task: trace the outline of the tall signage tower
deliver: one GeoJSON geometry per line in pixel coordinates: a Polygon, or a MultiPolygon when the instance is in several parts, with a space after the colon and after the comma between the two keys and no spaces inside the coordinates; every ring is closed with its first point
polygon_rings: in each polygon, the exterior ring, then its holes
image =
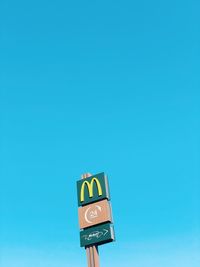
{"type": "Polygon", "coordinates": [[[88,267],[99,267],[99,259],[98,246],[106,243],[114,241],[114,229],[112,223],[112,214],[111,210],[109,190],[107,176],[103,173],[101,173],[94,175],[88,173],[83,175],[81,180],[77,181],[78,209],[80,232],[80,246],[85,247],[87,256],[88,263],[88,267]]]}

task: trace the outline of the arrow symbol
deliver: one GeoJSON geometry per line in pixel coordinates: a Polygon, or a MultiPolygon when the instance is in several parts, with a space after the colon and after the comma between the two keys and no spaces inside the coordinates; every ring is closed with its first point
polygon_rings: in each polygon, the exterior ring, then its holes
{"type": "Polygon", "coordinates": [[[105,236],[108,232],[108,230],[104,229],[102,229],[106,232],[104,234],[105,236]]]}

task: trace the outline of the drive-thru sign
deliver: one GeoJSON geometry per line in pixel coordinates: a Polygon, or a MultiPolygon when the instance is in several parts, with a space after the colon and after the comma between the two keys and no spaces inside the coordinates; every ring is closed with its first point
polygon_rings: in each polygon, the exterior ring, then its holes
{"type": "Polygon", "coordinates": [[[112,216],[109,192],[108,181],[107,177],[104,173],[100,173],[95,175],[87,174],[83,175],[81,180],[77,181],[77,186],[78,206],[79,206],[78,210],[80,231],[80,243],[81,247],[85,247],[87,252],[88,262],[88,267],[99,267],[99,261],[98,250],[97,246],[110,242],[114,241],[115,238],[114,233],[114,229],[112,223],[112,216]]]}
{"type": "Polygon", "coordinates": [[[114,240],[114,231],[113,227],[110,223],[106,223],[106,224],[99,225],[85,230],[80,232],[80,242],[82,247],[85,246],[97,244],[100,245],[105,243],[110,242],[114,240]]]}

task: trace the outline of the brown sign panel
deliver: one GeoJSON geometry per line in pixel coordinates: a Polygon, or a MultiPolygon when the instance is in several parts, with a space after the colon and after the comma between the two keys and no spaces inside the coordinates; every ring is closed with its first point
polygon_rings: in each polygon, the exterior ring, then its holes
{"type": "Polygon", "coordinates": [[[85,206],[81,207],[78,209],[79,217],[79,221],[80,229],[86,228],[92,226],[106,222],[110,222],[112,221],[111,212],[111,208],[109,203],[108,200],[104,200],[85,206]]]}

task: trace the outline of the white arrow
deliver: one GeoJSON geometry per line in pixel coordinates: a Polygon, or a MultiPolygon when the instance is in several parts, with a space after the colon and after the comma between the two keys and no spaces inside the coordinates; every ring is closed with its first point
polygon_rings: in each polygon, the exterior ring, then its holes
{"type": "Polygon", "coordinates": [[[108,232],[108,230],[104,229],[102,229],[106,232],[104,234],[105,236],[108,232]]]}

